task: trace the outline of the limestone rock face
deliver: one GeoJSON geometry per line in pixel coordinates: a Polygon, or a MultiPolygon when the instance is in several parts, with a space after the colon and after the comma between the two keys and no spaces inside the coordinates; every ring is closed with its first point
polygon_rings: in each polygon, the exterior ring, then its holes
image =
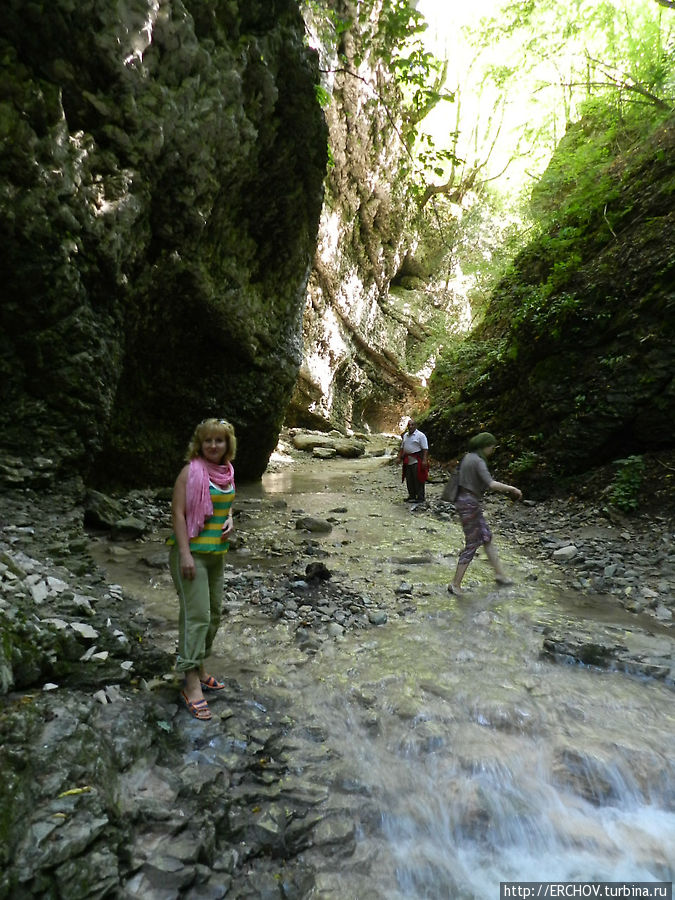
{"type": "MultiPolygon", "coordinates": [[[[409,345],[420,337],[418,307],[404,310],[389,294],[389,285],[401,269],[408,250],[415,211],[406,190],[406,179],[402,172],[408,160],[406,146],[391,118],[399,114],[390,72],[373,56],[366,63],[358,61],[357,43],[363,37],[354,31],[359,18],[355,5],[348,2],[342,6],[353,25],[342,34],[337,58],[322,59],[322,69],[332,74],[324,85],[332,100],[326,110],[332,158],[326,180],[326,192],[320,225],[318,246],[309,281],[304,317],[304,353],[297,386],[288,413],[287,424],[312,428],[350,427],[386,430],[397,427],[402,410],[413,400],[422,384],[408,358],[409,345]]],[[[369,26],[377,30],[376,13],[369,26]]]]}
{"type": "Polygon", "coordinates": [[[255,477],[264,470],[293,390],[302,353],[301,320],[321,204],[326,156],[325,122],[313,88],[318,79],[315,55],[304,46],[304,25],[295,0],[266,3],[249,0],[121,0],[54,0],[48,4],[5,0],[0,41],[0,237],[3,302],[0,317],[0,452],[10,457],[13,480],[22,472],[21,462],[38,454],[49,459],[54,476],[71,469],[104,473],[105,479],[128,483],[161,482],[173,477],[194,425],[207,415],[225,416],[234,423],[241,444],[238,477],[255,477]]]}

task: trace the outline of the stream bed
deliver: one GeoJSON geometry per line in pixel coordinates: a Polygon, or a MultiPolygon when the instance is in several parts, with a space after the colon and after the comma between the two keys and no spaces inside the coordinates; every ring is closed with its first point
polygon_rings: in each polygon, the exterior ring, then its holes
{"type": "MultiPolygon", "coordinates": [[[[672,882],[675,869],[675,722],[672,680],[655,680],[614,670],[554,662],[541,653],[545,635],[581,622],[638,648],[642,640],[661,642],[664,656],[673,661],[672,631],[649,618],[628,614],[621,606],[571,590],[543,562],[524,552],[514,531],[494,536],[515,585],[496,589],[484,558],[473,561],[461,599],[447,593],[461,539],[458,520],[407,507],[396,469],[384,459],[281,465],[238,493],[240,545],[227,557],[225,614],[211,669],[264,696],[286,713],[287,770],[313,786],[321,812],[320,835],[302,851],[302,860],[316,875],[309,896],[335,900],[417,900],[423,898],[495,900],[501,881],[672,882]],[[366,603],[386,612],[385,624],[341,630],[303,647],[298,637],[313,588],[302,581],[304,565],[319,557],[332,574],[331,583],[355,591],[366,603]],[[296,620],[266,615],[258,591],[245,588],[283,574],[298,597],[296,620]],[[303,514],[333,522],[330,533],[308,535],[293,524],[303,514]]],[[[147,545],[129,545],[124,561],[108,557],[103,543],[97,551],[110,579],[136,594],[163,629],[158,638],[169,649],[175,637],[175,598],[166,573],[150,572],[139,560],[147,545]]],[[[535,521],[540,512],[535,504],[526,513],[535,521]]]]}

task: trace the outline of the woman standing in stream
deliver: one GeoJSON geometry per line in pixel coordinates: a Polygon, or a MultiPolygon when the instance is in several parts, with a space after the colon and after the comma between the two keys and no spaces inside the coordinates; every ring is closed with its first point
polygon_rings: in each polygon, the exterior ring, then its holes
{"type": "Polygon", "coordinates": [[[481,499],[486,490],[490,490],[507,494],[518,500],[522,499],[522,492],[514,486],[495,481],[488,470],[487,461],[492,455],[497,445],[495,437],[491,433],[483,432],[472,438],[469,444],[469,451],[462,459],[459,470],[459,488],[455,504],[465,536],[465,546],[459,556],[456,570],[452,583],[448,585],[448,592],[457,595],[462,595],[461,583],[470,563],[479,547],[483,545],[489,561],[495,573],[495,579],[498,585],[512,584],[511,580],[505,575],[495,546],[492,540],[492,533],[483,516],[481,505],[481,499]]]}
{"type": "Polygon", "coordinates": [[[170,572],[179,597],[179,635],[176,668],[185,675],[181,698],[191,715],[199,720],[209,720],[212,716],[203,692],[222,690],[226,686],[205,670],[205,660],[210,655],[213,641],[219,627],[223,597],[223,578],[224,556],[228,549],[233,526],[231,507],[235,496],[234,471],[232,464],[236,451],[236,439],[233,426],[224,419],[209,418],[200,423],[193,433],[186,457],[187,463],[179,474],[173,490],[172,509],[173,534],[170,538],[170,572]]]}

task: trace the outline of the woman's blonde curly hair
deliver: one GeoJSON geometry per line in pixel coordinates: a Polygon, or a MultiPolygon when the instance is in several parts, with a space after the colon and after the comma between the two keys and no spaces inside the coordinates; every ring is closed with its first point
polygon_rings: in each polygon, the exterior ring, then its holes
{"type": "Polygon", "coordinates": [[[231,461],[235,458],[237,443],[233,425],[224,419],[212,418],[207,418],[197,425],[190,441],[185,458],[187,462],[201,455],[201,445],[206,438],[215,435],[221,435],[226,438],[227,448],[220,464],[231,461]]]}

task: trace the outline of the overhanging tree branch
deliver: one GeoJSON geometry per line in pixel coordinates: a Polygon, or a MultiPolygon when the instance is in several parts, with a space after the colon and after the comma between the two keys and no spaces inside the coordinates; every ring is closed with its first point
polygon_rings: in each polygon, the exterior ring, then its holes
{"type": "MultiPolygon", "coordinates": [[[[592,63],[600,67],[604,74],[613,84],[622,89],[639,94],[647,99],[658,108],[667,112],[671,111],[672,107],[662,99],[634,80],[629,74],[622,72],[612,65],[596,59],[587,54],[587,59],[592,63]]],[[[675,9],[675,0],[672,0],[672,5],[675,9]]]]}

